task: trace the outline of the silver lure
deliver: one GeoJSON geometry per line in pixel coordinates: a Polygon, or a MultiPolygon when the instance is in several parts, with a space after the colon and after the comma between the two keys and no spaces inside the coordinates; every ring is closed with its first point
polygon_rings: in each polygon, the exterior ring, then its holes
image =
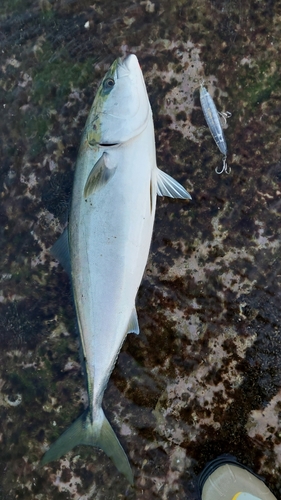
{"type": "MultiPolygon", "coordinates": [[[[217,166],[215,170],[217,174],[221,174],[225,171],[228,175],[231,171],[231,168],[227,164],[227,146],[222,127],[220,122],[219,113],[211,96],[205,87],[201,83],[200,92],[200,101],[201,105],[207,124],[214,139],[220,151],[224,155],[222,168],[219,172],[217,166]]],[[[222,114],[225,120],[231,114],[227,113],[226,114],[222,114]]]]}

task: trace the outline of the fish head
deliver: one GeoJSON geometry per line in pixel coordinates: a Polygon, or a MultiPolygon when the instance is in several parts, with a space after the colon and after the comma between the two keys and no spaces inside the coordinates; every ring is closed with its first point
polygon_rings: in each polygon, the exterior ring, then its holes
{"type": "Polygon", "coordinates": [[[113,63],[103,79],[99,88],[92,106],[86,126],[89,145],[111,145],[123,143],[139,135],[146,126],[148,119],[151,114],[151,109],[142,72],[137,58],[133,53],[124,58],[118,58],[113,63]]]}

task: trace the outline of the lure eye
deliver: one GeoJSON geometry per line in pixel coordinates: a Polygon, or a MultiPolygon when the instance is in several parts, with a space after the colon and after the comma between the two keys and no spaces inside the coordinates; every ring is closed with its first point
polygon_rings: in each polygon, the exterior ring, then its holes
{"type": "Polygon", "coordinates": [[[115,84],[115,82],[113,78],[108,78],[104,80],[103,85],[104,90],[110,91],[114,86],[115,84]]]}

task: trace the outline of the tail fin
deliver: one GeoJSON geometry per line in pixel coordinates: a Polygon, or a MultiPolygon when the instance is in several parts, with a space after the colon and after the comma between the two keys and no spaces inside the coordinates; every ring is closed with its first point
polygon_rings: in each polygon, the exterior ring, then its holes
{"type": "Polygon", "coordinates": [[[43,466],[49,462],[58,459],[77,445],[89,445],[101,448],[112,460],[117,468],[127,479],[132,486],[133,484],[133,474],[126,454],[112,428],[105,416],[101,408],[93,422],[90,417],[89,410],[82,414],[55,442],[44,455],[40,465],[43,466]]]}

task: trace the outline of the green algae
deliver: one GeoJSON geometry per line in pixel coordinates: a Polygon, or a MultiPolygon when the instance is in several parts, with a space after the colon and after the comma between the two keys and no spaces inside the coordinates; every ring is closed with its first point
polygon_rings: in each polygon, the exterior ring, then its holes
{"type": "Polygon", "coordinates": [[[7,15],[15,12],[19,14],[25,12],[30,8],[31,8],[33,3],[34,3],[33,0],[1,0],[0,9],[0,16],[3,15],[7,15]]]}
{"type": "Polygon", "coordinates": [[[82,62],[74,62],[65,50],[60,50],[54,58],[54,52],[52,47],[47,41],[41,45],[37,53],[38,63],[31,71],[32,77],[31,98],[29,104],[32,111],[22,113],[19,122],[19,130],[27,139],[31,141],[31,146],[29,151],[31,159],[37,156],[43,149],[46,139],[46,135],[52,128],[56,115],[61,113],[62,107],[67,100],[70,93],[77,89],[82,88],[92,83],[93,79],[94,67],[98,59],[97,57],[93,56],[82,62]]]}
{"type": "Polygon", "coordinates": [[[239,77],[238,85],[241,90],[238,94],[243,101],[251,110],[257,106],[269,100],[273,92],[277,91],[281,92],[281,83],[279,71],[276,70],[273,74],[268,74],[268,70],[270,70],[270,63],[263,62],[258,63],[257,67],[242,71],[239,77]]]}
{"type": "Polygon", "coordinates": [[[48,385],[41,376],[40,371],[38,374],[37,370],[30,369],[24,371],[12,372],[7,375],[7,381],[12,385],[14,393],[15,391],[22,395],[24,405],[34,404],[35,398],[43,402],[47,399],[47,395],[48,393],[47,389],[48,385]]]}
{"type": "Polygon", "coordinates": [[[33,70],[32,75],[33,79],[32,90],[32,103],[46,106],[50,105],[55,108],[61,107],[64,103],[70,92],[76,89],[82,88],[92,83],[93,77],[94,67],[99,57],[93,56],[82,62],[73,61],[69,56],[67,51],[62,49],[54,55],[53,47],[47,42],[43,43],[38,52],[38,65],[33,70]]]}

